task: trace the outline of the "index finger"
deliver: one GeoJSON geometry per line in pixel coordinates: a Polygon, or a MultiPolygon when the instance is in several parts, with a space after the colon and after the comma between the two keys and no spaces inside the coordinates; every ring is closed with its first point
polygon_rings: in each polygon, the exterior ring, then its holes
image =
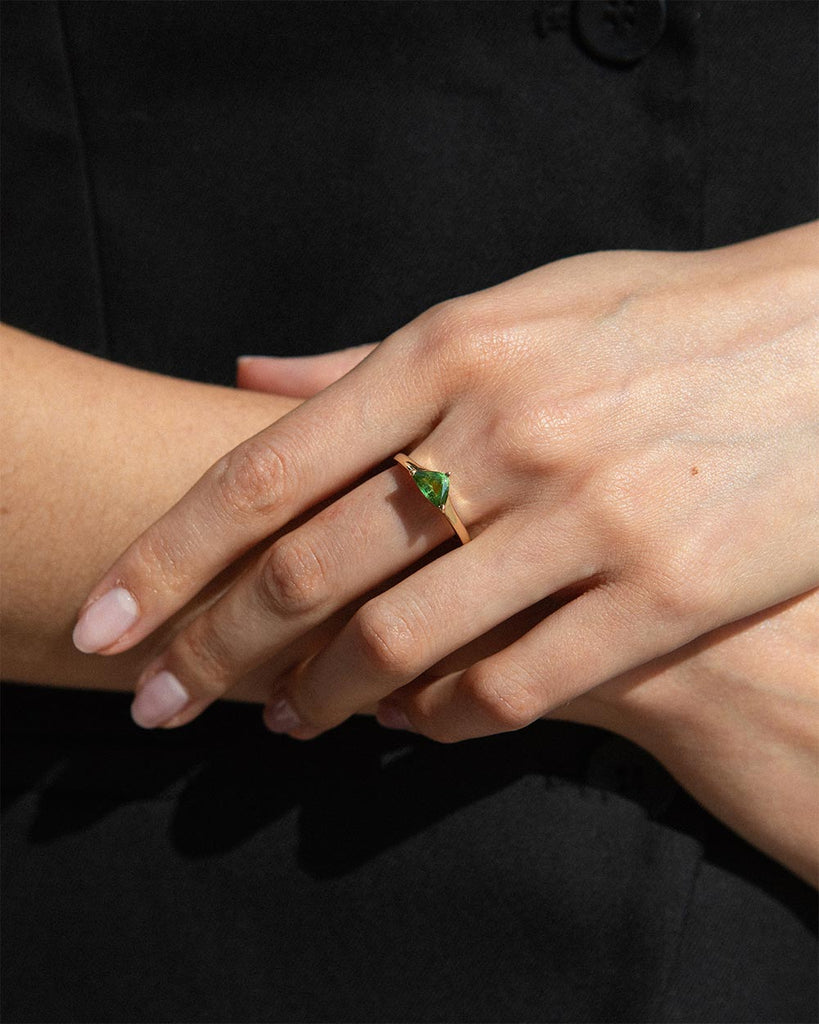
{"type": "Polygon", "coordinates": [[[413,364],[413,402],[407,402],[411,347],[404,327],[340,380],[220,458],[172,508],[131,544],[86,598],[74,632],[74,644],[83,652],[113,654],[130,649],[181,608],[219,573],[250,548],[317,503],[345,487],[399,449],[406,440],[429,432],[438,410],[431,386],[425,386],[413,364]]]}

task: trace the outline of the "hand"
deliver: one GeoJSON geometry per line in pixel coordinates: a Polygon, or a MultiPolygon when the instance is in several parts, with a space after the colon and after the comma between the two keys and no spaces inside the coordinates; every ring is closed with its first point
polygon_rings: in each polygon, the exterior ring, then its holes
{"type": "Polygon", "coordinates": [[[286,644],[355,599],[375,591],[322,653],[280,683],[267,723],[307,738],[383,697],[420,732],[447,741],[518,727],[614,676],[646,663],[717,627],[799,594],[819,583],[816,499],[818,377],[815,355],[819,286],[815,224],[731,247],[700,253],[602,253],[560,261],[484,291],[437,306],[383,342],[345,376],[219,461],[182,500],[134,543],[90,593],[76,635],[80,647],[112,654],[140,641],[234,560],[323,501],[328,504],[265,549],[226,593],[185,629],[141,681],[147,707],[160,690],[173,690],[177,703],[164,702],[166,721],[181,725],[286,644]],[[451,471],[455,504],[474,537],[388,585],[450,537],[449,524],[423,501],[403,468],[378,464],[402,449],[423,466],[451,471]],[[439,660],[542,601],[544,613],[524,636],[453,677],[424,679],[439,660]]]}
{"type": "MultiPolygon", "coordinates": [[[[702,805],[748,841],[816,887],[819,877],[819,827],[814,810],[819,803],[819,589],[718,629],[653,662],[603,684],[554,711],[550,716],[605,728],[626,737],[651,752],[702,805]]],[[[309,397],[347,370],[353,353],[362,359],[369,347],[302,359],[249,359],[241,362],[237,381],[245,388],[309,397]]],[[[519,616],[436,666],[438,676],[461,672],[470,664],[512,643],[532,625],[519,616]]],[[[265,689],[260,684],[259,697],[265,700],[265,689]]]]}
{"type": "MultiPolygon", "coordinates": [[[[615,731],[651,752],[704,807],[760,849],[815,886],[819,880],[819,827],[814,809],[819,805],[819,589],[717,630],[668,655],[599,686],[549,715],[615,731]]],[[[243,388],[308,398],[348,371],[353,363],[367,355],[373,346],[305,358],[286,359],[254,358],[240,361],[236,382],[243,388]]],[[[439,677],[463,668],[514,642],[531,623],[508,621],[503,627],[436,666],[439,677]]]]}

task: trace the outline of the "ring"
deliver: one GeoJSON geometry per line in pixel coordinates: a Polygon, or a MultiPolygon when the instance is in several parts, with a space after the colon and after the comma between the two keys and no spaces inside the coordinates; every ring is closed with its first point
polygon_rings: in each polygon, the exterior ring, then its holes
{"type": "Polygon", "coordinates": [[[402,452],[393,457],[400,464],[409,472],[419,490],[430,503],[444,515],[463,544],[467,543],[470,539],[469,533],[451,503],[449,474],[423,468],[414,463],[402,452]]]}

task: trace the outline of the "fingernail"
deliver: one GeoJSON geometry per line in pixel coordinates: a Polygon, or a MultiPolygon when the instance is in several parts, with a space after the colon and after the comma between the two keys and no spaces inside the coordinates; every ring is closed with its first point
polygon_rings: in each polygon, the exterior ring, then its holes
{"type": "Polygon", "coordinates": [[[378,707],[376,714],[376,718],[380,725],[386,728],[409,731],[415,731],[409,720],[403,711],[395,705],[381,703],[378,707]]]}
{"type": "Polygon", "coordinates": [[[137,725],[141,725],[143,729],[154,729],[182,710],[190,698],[185,688],[173,674],[164,670],[148,681],[136,695],[131,706],[131,717],[137,725]]]}
{"type": "Polygon", "coordinates": [[[282,698],[266,707],[263,713],[263,719],[267,728],[276,733],[286,733],[299,728],[302,724],[301,720],[288,700],[282,698]]]}
{"type": "Polygon", "coordinates": [[[134,723],[144,728],[155,728],[183,709],[189,701],[189,695],[177,678],[167,670],[163,670],[151,679],[137,694],[131,706],[131,715],[134,723]]]}
{"type": "Polygon", "coordinates": [[[84,653],[93,653],[113,643],[136,621],[139,611],[137,603],[129,591],[120,586],[109,591],[86,609],[74,628],[73,641],[77,649],[84,653]]]}

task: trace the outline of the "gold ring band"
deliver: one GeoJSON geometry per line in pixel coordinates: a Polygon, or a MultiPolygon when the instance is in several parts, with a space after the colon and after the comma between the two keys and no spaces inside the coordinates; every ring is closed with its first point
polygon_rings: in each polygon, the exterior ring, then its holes
{"type": "Polygon", "coordinates": [[[444,515],[457,535],[462,544],[467,543],[470,539],[469,533],[452,505],[450,494],[449,474],[423,468],[414,463],[406,454],[400,453],[393,458],[409,472],[419,490],[430,503],[444,515]]]}

